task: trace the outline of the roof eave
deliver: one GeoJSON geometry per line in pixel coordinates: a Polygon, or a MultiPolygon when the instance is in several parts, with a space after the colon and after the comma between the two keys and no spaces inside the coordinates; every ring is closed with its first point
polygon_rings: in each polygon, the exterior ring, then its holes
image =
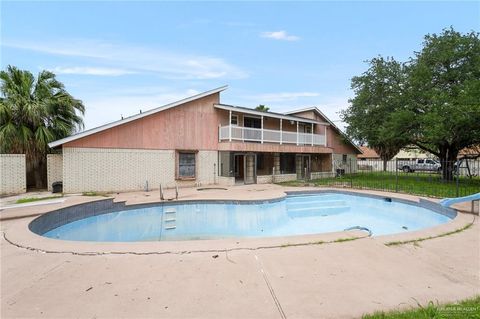
{"type": "Polygon", "coordinates": [[[91,129],[69,136],[68,137],[51,142],[47,145],[51,148],[54,148],[75,140],[80,139],[93,134],[136,120],[171,108],[205,97],[214,94],[219,93],[227,89],[229,85],[225,85],[220,87],[191,96],[181,100],[177,101],[152,109],[148,111],[125,118],[121,120],[116,121],[91,129]]]}

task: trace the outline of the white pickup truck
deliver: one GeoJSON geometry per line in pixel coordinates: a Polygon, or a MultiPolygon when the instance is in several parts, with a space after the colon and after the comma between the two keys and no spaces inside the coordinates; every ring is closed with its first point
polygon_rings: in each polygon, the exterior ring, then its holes
{"type": "Polygon", "coordinates": [[[421,171],[436,172],[440,172],[441,170],[441,164],[437,160],[429,159],[417,159],[413,160],[405,160],[407,161],[401,160],[397,161],[397,169],[401,170],[406,173],[410,172],[421,171]]]}

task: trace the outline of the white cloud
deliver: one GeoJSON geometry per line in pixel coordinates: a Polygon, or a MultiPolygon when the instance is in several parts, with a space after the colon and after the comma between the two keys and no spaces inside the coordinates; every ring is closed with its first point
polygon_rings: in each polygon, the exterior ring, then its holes
{"type": "Polygon", "coordinates": [[[269,38],[277,40],[292,41],[296,41],[300,39],[299,37],[294,35],[290,35],[285,31],[281,30],[283,31],[262,32],[260,36],[264,38],[269,38]]]}
{"type": "Polygon", "coordinates": [[[144,112],[154,108],[198,94],[199,90],[191,89],[177,90],[169,88],[149,87],[135,87],[133,88],[127,88],[121,91],[113,91],[106,95],[99,97],[96,96],[83,99],[83,102],[86,107],[86,113],[84,119],[85,129],[89,129],[121,119],[121,116],[126,117],[138,114],[141,110],[144,112]]]}
{"type": "Polygon", "coordinates": [[[316,97],[320,95],[319,93],[313,92],[279,92],[277,93],[269,93],[254,95],[247,97],[247,98],[252,100],[256,100],[260,102],[276,102],[291,101],[296,100],[300,98],[311,97],[316,97]]]}
{"type": "Polygon", "coordinates": [[[124,69],[117,68],[97,67],[56,67],[49,70],[57,74],[66,74],[85,75],[108,76],[118,76],[135,73],[135,72],[124,69]]]}
{"type": "Polygon", "coordinates": [[[106,68],[121,69],[125,69],[137,73],[151,73],[158,74],[165,78],[178,79],[205,79],[228,78],[235,79],[248,77],[246,72],[218,57],[185,54],[163,50],[156,48],[138,46],[114,44],[97,40],[71,39],[67,41],[18,42],[5,41],[1,44],[4,46],[27,50],[54,55],[74,57],[82,59],[88,62],[93,61],[97,64],[103,62],[106,68]]]}

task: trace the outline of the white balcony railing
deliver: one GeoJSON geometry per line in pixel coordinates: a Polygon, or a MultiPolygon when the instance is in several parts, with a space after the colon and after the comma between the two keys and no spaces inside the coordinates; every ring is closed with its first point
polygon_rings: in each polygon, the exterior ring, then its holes
{"type": "Polygon", "coordinates": [[[219,140],[222,141],[238,140],[246,142],[252,142],[284,144],[289,144],[317,146],[326,146],[326,140],[325,135],[314,134],[310,133],[298,133],[294,132],[264,129],[235,126],[227,126],[219,126],[219,140]]]}

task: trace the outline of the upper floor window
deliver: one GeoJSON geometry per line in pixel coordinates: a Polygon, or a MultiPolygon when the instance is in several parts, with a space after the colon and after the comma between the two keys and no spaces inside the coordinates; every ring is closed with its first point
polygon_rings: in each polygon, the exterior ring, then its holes
{"type": "Polygon", "coordinates": [[[234,125],[238,125],[238,115],[232,115],[231,118],[231,123],[229,124],[234,125]]]}

